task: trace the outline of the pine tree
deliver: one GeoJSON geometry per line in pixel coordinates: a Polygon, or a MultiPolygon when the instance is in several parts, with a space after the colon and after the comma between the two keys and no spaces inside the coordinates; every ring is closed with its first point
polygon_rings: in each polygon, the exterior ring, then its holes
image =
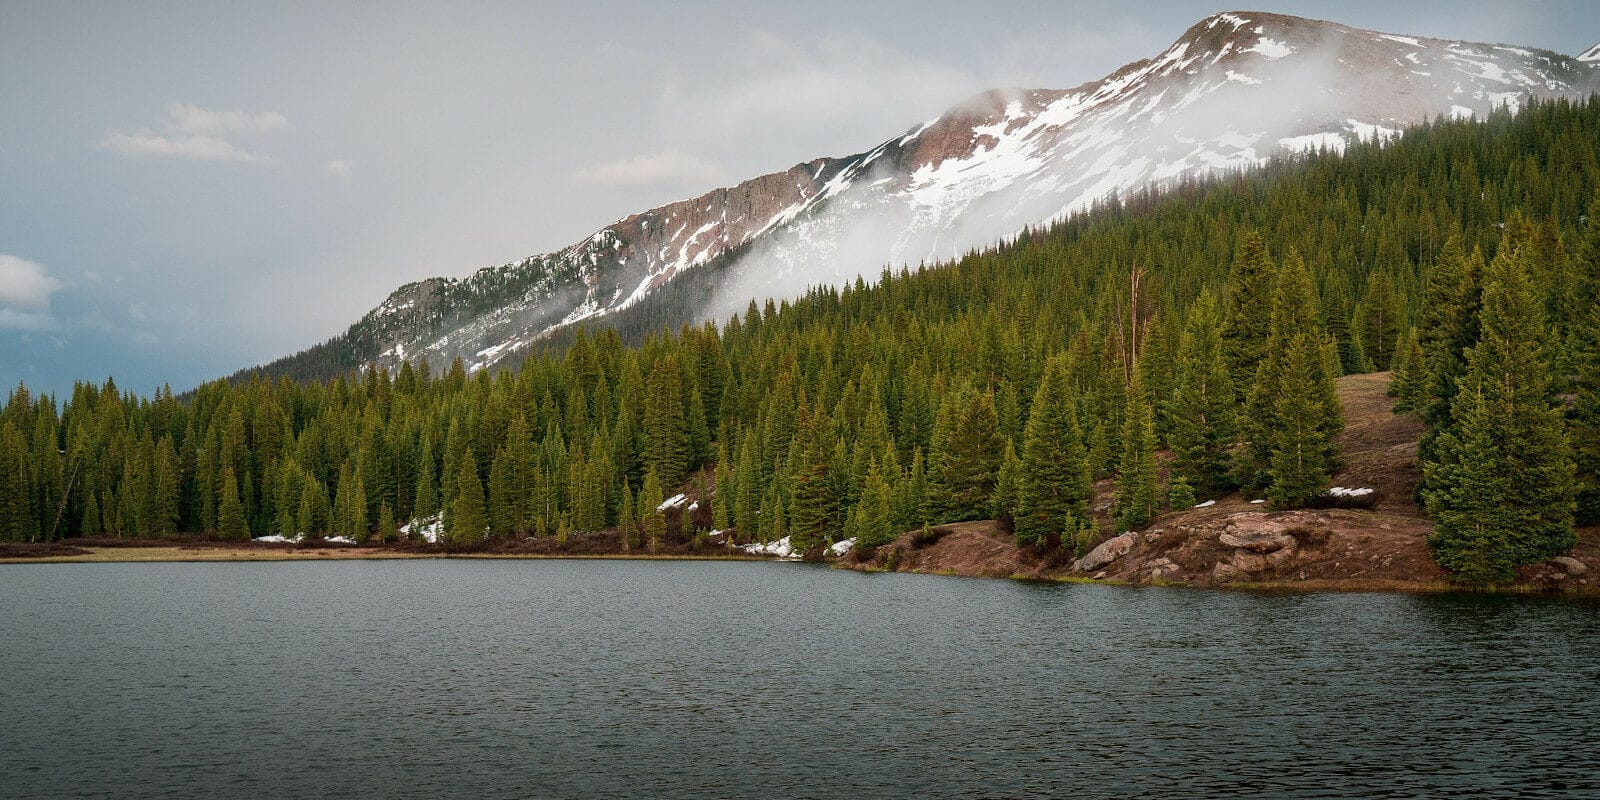
{"type": "Polygon", "coordinates": [[[1328,462],[1329,432],[1325,417],[1326,412],[1325,395],[1331,384],[1327,363],[1327,355],[1312,334],[1300,333],[1295,336],[1283,358],[1274,407],[1274,425],[1266,431],[1271,448],[1268,463],[1270,483],[1266,496],[1274,508],[1294,508],[1303,506],[1327,487],[1330,475],[1330,466],[1328,462]]]}
{"type": "Polygon", "coordinates": [[[1600,522],[1600,197],[1589,206],[1583,238],[1572,262],[1576,285],[1571,292],[1570,317],[1567,321],[1568,332],[1565,350],[1573,370],[1572,389],[1576,397],[1568,412],[1569,435],[1577,476],[1576,503],[1576,522],[1587,525],[1600,522]]]}
{"type": "Polygon", "coordinates": [[[1335,438],[1342,428],[1342,418],[1333,387],[1339,360],[1332,346],[1324,348],[1325,336],[1317,323],[1316,300],[1304,262],[1295,251],[1290,251],[1279,271],[1274,295],[1267,355],[1259,365],[1247,399],[1243,420],[1246,443],[1238,466],[1239,482],[1250,492],[1265,492],[1273,481],[1272,455],[1287,437],[1315,435],[1321,454],[1318,460],[1330,472],[1338,465],[1335,438]],[[1321,359],[1319,380],[1309,381],[1308,373],[1291,376],[1287,360],[1299,337],[1307,337],[1306,354],[1321,359]],[[1315,410],[1316,419],[1286,421],[1277,414],[1287,391],[1304,392],[1302,400],[1315,410]]]}
{"type": "Polygon", "coordinates": [[[730,533],[732,527],[734,499],[739,490],[734,479],[727,441],[721,440],[718,447],[717,462],[714,474],[715,486],[712,502],[712,526],[714,530],[730,533]]]}
{"type": "Polygon", "coordinates": [[[842,508],[836,466],[833,460],[835,437],[830,416],[817,410],[802,413],[793,448],[789,486],[788,532],[792,545],[797,552],[803,552],[822,545],[840,527],[842,508]]]}
{"type": "Polygon", "coordinates": [[[1003,524],[1014,528],[1014,524],[1021,492],[1022,464],[1016,453],[1013,443],[1007,439],[993,499],[993,516],[1003,524]]]}
{"type": "Polygon", "coordinates": [[[1209,499],[1232,490],[1233,447],[1238,435],[1234,385],[1223,356],[1216,303],[1207,292],[1202,292],[1187,322],[1179,344],[1177,373],[1173,392],[1167,406],[1171,427],[1168,439],[1175,456],[1173,470],[1195,491],[1209,499]]]}
{"type": "Polygon", "coordinates": [[[1158,510],[1158,477],[1155,455],[1156,444],[1153,416],[1137,372],[1128,392],[1129,396],[1120,438],[1123,444],[1119,465],[1114,507],[1114,511],[1119,527],[1125,530],[1140,527],[1152,520],[1158,510]]]}
{"type": "Polygon", "coordinates": [[[1076,530],[1078,523],[1087,516],[1091,485],[1087,455],[1067,384],[1066,364],[1061,358],[1050,360],[1033,399],[1025,428],[1015,533],[1017,543],[1025,545],[1046,543],[1066,530],[1076,530]]]}
{"type": "Polygon", "coordinates": [[[1490,546],[1498,552],[1491,563],[1519,565],[1541,561],[1568,550],[1576,541],[1573,525],[1575,487],[1574,468],[1562,425],[1561,410],[1551,391],[1542,309],[1531,288],[1523,251],[1512,243],[1509,236],[1485,275],[1477,343],[1465,352],[1466,370],[1452,404],[1449,426],[1439,434],[1433,457],[1423,460],[1426,477],[1424,499],[1432,516],[1439,520],[1456,520],[1450,515],[1476,513],[1485,503],[1496,502],[1503,510],[1475,525],[1469,537],[1450,526],[1434,542],[1435,559],[1445,566],[1488,559],[1477,551],[1490,546]],[[1464,484],[1492,471],[1505,484],[1478,489],[1464,484]]]}
{"type": "Polygon", "coordinates": [[[1401,321],[1401,307],[1390,273],[1384,270],[1375,270],[1370,273],[1365,296],[1360,307],[1362,312],[1360,333],[1364,348],[1373,368],[1379,371],[1385,371],[1391,368],[1393,352],[1391,348],[1399,333],[1401,321]]]}
{"type": "Polygon", "coordinates": [[[438,514],[440,509],[437,480],[435,476],[433,453],[430,443],[424,441],[418,460],[418,480],[415,493],[414,518],[424,520],[438,514]]]}
{"type": "Polygon", "coordinates": [[[1230,294],[1226,318],[1221,332],[1224,356],[1236,386],[1241,392],[1248,387],[1266,353],[1271,317],[1273,268],[1260,235],[1252,231],[1242,236],[1229,275],[1230,294]]]}
{"type": "Polygon", "coordinates": [[[387,504],[381,504],[379,510],[376,533],[380,541],[388,542],[398,537],[398,533],[395,516],[387,504]]]}
{"type": "Polygon", "coordinates": [[[1418,410],[1426,401],[1427,380],[1425,359],[1414,329],[1409,328],[1400,334],[1391,368],[1392,376],[1387,395],[1397,398],[1392,410],[1395,414],[1418,410]]]}
{"type": "Polygon", "coordinates": [[[1514,580],[1518,558],[1512,545],[1520,515],[1512,508],[1510,478],[1501,470],[1502,455],[1493,439],[1495,428],[1480,386],[1456,395],[1456,424],[1439,437],[1439,451],[1445,460],[1427,464],[1432,489],[1427,495],[1428,512],[1435,525],[1427,540],[1436,562],[1463,583],[1491,586],[1505,584],[1514,580]]]}
{"type": "Polygon", "coordinates": [[[655,470],[663,487],[677,487],[691,467],[689,430],[685,416],[680,377],[676,364],[662,359],[651,371],[645,393],[644,426],[645,448],[644,459],[647,465],[655,470]]]}
{"type": "Polygon", "coordinates": [[[664,501],[662,485],[653,466],[647,469],[642,486],[637,499],[637,512],[646,546],[652,552],[659,551],[664,543],[666,528],[666,521],[660,506],[664,501]]]}
{"type": "Polygon", "coordinates": [[[218,502],[218,535],[225,539],[243,540],[249,538],[249,531],[242,502],[239,495],[239,485],[232,468],[227,466],[224,471],[220,496],[218,502]]]}
{"type": "Polygon", "coordinates": [[[998,429],[998,420],[991,392],[969,392],[953,404],[946,427],[945,441],[939,451],[937,477],[930,480],[930,491],[936,511],[935,516],[944,521],[956,521],[981,518],[989,513],[1003,455],[998,429]]]}
{"type": "Polygon", "coordinates": [[[456,488],[449,512],[445,518],[446,531],[450,542],[458,544],[480,541],[484,538],[487,525],[483,487],[476,468],[476,460],[470,448],[464,452],[455,484],[456,488]]]}
{"type": "Polygon", "coordinates": [[[762,495],[758,464],[757,448],[753,431],[747,431],[740,446],[740,457],[735,476],[737,487],[734,505],[734,521],[738,528],[739,539],[747,542],[754,541],[757,537],[759,522],[758,517],[762,495]]]}
{"type": "Polygon", "coordinates": [[[848,535],[856,539],[855,546],[859,548],[872,548],[893,540],[895,532],[892,525],[891,489],[874,461],[870,466],[861,488],[859,502],[852,509],[848,535]]]}
{"type": "Polygon", "coordinates": [[[519,529],[518,507],[518,494],[513,486],[511,444],[507,443],[498,449],[491,463],[488,496],[488,516],[490,529],[496,536],[511,536],[519,529]]]}

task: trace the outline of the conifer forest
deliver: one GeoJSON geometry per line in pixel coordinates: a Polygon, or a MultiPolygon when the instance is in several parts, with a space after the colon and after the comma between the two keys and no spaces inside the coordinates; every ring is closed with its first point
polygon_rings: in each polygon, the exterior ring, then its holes
{"type": "Polygon", "coordinates": [[[1335,440],[1344,425],[1333,382],[1341,375],[1389,370],[1397,409],[1425,422],[1418,499],[1435,525],[1428,544],[1436,561],[1463,584],[1503,585],[1518,567],[1564,553],[1576,540],[1575,527],[1600,522],[1600,98],[1541,103],[1479,121],[1438,119],[1388,140],[1278,159],[1259,169],[1127,196],[953,263],[892,270],[708,323],[571,329],[514,370],[468,372],[461,362],[361,369],[314,379],[257,373],[144,397],[105,379],[56,398],[16,386],[0,411],[0,540],[21,541],[198,534],[238,540],[274,534],[393,540],[439,516],[445,545],[502,537],[554,538],[614,528],[624,548],[648,551],[668,543],[789,541],[802,553],[848,538],[867,548],[931,523],[995,518],[1024,547],[1081,552],[1107,534],[1148,525],[1157,515],[1237,491],[1279,510],[1316,503],[1342,461],[1335,440]],[[702,511],[667,521],[662,500],[683,491],[702,499],[702,511]],[[1092,486],[1109,479],[1115,488],[1109,515],[1091,509],[1092,486]]]}

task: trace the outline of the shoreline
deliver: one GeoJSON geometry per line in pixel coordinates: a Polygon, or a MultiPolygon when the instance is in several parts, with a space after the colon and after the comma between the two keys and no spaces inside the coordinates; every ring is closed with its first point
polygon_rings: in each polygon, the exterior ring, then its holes
{"type": "MultiPolygon", "coordinates": [[[[168,544],[84,547],[87,553],[33,557],[0,556],[0,566],[18,564],[224,563],[433,560],[615,560],[638,561],[734,561],[784,563],[785,559],[724,553],[687,554],[679,553],[576,553],[487,552],[473,553],[420,552],[389,548],[354,547],[299,549],[243,545],[219,546],[209,543],[201,545],[168,544]]],[[[1438,581],[1408,581],[1389,579],[1330,579],[1247,581],[1201,585],[1180,581],[1137,582],[1064,573],[998,575],[947,570],[890,570],[839,560],[824,563],[831,568],[864,573],[904,574],[1058,584],[1084,584],[1140,589],[1144,588],[1287,594],[1348,593],[1410,594],[1415,595],[1467,594],[1533,596],[1586,599],[1600,598],[1600,587],[1572,586],[1555,590],[1539,585],[1523,583],[1489,589],[1475,589],[1438,581]]]]}

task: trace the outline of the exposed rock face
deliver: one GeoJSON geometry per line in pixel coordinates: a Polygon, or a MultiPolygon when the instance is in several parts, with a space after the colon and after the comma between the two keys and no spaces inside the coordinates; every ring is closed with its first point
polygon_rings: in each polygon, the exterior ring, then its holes
{"type": "Polygon", "coordinates": [[[1600,87],[1600,67],[1551,52],[1378,33],[1282,15],[1242,11],[1208,16],[1156,57],[1132,62],[1104,78],[1071,89],[997,90],[982,94],[859,155],[816,160],[622,219],[564,250],[478,271],[466,279],[436,278],[405,285],[346,332],[347,358],[391,365],[425,355],[437,366],[459,355],[472,370],[514,359],[556,327],[628,309],[675,278],[726,254],[732,261],[715,296],[682,314],[716,316],[743,309],[750,297],[797,294],[809,285],[876,276],[882,267],[947,258],[1146,185],[1169,185],[1203,174],[1254,166],[1270,157],[1321,147],[1335,149],[1434,117],[1478,115],[1534,97],[1578,96],[1600,87]]]}
{"type": "Polygon", "coordinates": [[[1139,540],[1139,534],[1135,532],[1128,532],[1112,538],[1100,544],[1083,557],[1074,562],[1073,569],[1078,572],[1091,572],[1107,565],[1129,552],[1139,540]]]}

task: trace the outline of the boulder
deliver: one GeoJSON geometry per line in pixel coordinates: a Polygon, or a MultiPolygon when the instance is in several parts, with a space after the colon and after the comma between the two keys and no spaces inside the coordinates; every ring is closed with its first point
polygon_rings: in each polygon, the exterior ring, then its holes
{"type": "Polygon", "coordinates": [[[1223,545],[1246,550],[1257,553],[1269,553],[1295,545],[1293,537],[1273,529],[1240,530],[1236,529],[1222,533],[1218,539],[1223,545]]]}
{"type": "Polygon", "coordinates": [[[1239,573],[1238,568],[1226,563],[1219,563],[1214,566],[1212,573],[1213,582],[1224,583],[1231,581],[1237,577],[1239,573]]]}
{"type": "Polygon", "coordinates": [[[1550,562],[1563,568],[1568,574],[1576,576],[1585,575],[1588,571],[1588,567],[1581,561],[1575,558],[1568,556],[1558,556],[1550,560],[1550,562]]]}
{"type": "Polygon", "coordinates": [[[1135,532],[1128,532],[1112,538],[1100,544],[1083,557],[1074,562],[1073,569],[1079,572],[1087,572],[1096,570],[1112,562],[1129,552],[1137,542],[1139,535],[1135,532]]]}

